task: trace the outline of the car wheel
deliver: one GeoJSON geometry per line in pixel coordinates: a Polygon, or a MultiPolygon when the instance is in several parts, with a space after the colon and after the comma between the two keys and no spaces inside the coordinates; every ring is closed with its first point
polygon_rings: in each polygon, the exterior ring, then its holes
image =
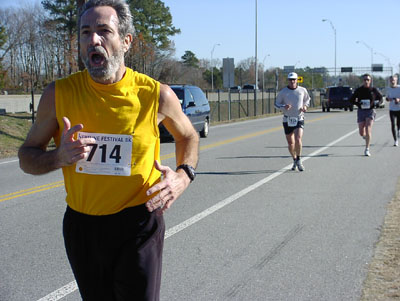
{"type": "Polygon", "coordinates": [[[326,112],[330,112],[330,108],[328,106],[326,110],[328,111],[326,112]]]}
{"type": "Polygon", "coordinates": [[[326,110],[324,106],[322,106],[322,111],[325,112],[325,110],[326,110]]]}
{"type": "Polygon", "coordinates": [[[343,109],[346,111],[349,109],[346,107],[343,109]]]}
{"type": "Polygon", "coordinates": [[[349,107],[349,111],[352,112],[353,111],[353,107],[351,107],[353,106],[349,107]]]}
{"type": "Polygon", "coordinates": [[[209,132],[209,120],[207,119],[205,119],[204,126],[202,131],[200,131],[200,135],[202,138],[206,138],[208,136],[209,132]]]}

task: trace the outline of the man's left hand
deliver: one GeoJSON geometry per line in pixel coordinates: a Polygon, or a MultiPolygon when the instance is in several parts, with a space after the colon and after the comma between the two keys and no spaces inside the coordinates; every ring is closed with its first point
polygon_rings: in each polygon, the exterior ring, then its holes
{"type": "Polygon", "coordinates": [[[173,203],[184,191],[188,186],[190,184],[190,180],[187,175],[183,172],[176,172],[169,167],[161,165],[158,161],[155,161],[155,168],[160,171],[163,175],[161,182],[158,183],[150,188],[147,192],[148,196],[155,194],[146,204],[147,209],[151,212],[157,209],[157,208],[161,208],[160,214],[163,214],[166,210],[170,208],[173,203]]]}
{"type": "Polygon", "coordinates": [[[306,112],[307,110],[307,106],[303,106],[301,109],[302,112],[306,112]]]}

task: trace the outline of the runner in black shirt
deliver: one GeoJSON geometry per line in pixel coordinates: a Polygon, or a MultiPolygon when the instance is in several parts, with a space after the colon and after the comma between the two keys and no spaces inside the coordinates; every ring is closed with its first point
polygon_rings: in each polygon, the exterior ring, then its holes
{"type": "Polygon", "coordinates": [[[350,100],[358,107],[357,116],[357,120],[359,127],[359,134],[365,139],[366,147],[364,153],[365,156],[370,156],[370,150],[369,150],[373,124],[376,114],[374,107],[374,103],[376,99],[382,102],[382,96],[379,91],[375,88],[371,86],[371,76],[368,74],[363,74],[363,85],[355,90],[350,100]]]}

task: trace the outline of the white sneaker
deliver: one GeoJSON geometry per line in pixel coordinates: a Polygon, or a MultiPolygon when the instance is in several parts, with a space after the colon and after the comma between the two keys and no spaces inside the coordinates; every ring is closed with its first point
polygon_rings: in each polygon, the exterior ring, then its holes
{"type": "Polygon", "coordinates": [[[366,148],[364,152],[364,155],[367,156],[371,156],[369,149],[370,148],[366,148]]]}
{"type": "Polygon", "coordinates": [[[297,162],[298,161],[294,160],[293,165],[291,169],[293,171],[295,171],[297,166],[297,162]]]}
{"type": "Polygon", "coordinates": [[[300,159],[298,160],[297,161],[297,166],[299,171],[304,171],[305,169],[300,159]]]}
{"type": "Polygon", "coordinates": [[[394,145],[396,148],[398,145],[398,140],[395,140],[394,145]]]}

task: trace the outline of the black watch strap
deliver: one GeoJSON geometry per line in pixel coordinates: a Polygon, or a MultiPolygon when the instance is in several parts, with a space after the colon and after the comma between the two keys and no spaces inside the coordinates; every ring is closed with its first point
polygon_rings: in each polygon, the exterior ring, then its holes
{"type": "Polygon", "coordinates": [[[187,164],[180,164],[176,169],[177,172],[179,169],[183,169],[188,176],[192,183],[196,176],[195,169],[191,166],[187,164]]]}

